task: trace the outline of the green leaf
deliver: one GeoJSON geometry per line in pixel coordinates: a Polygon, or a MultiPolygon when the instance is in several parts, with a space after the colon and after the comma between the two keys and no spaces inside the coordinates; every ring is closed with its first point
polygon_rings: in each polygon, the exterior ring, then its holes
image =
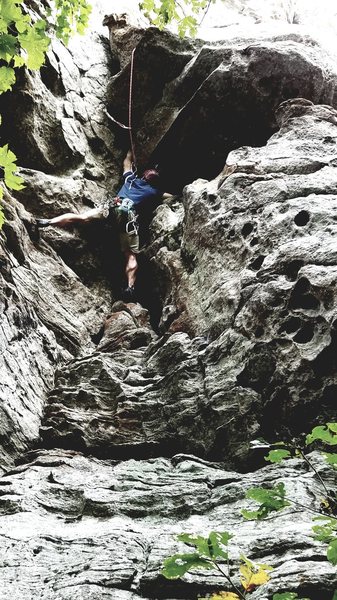
{"type": "Polygon", "coordinates": [[[17,52],[17,41],[16,37],[10,34],[2,33],[0,36],[0,58],[8,62],[12,59],[17,52]]]}
{"type": "Polygon", "coordinates": [[[143,1],[139,3],[139,9],[144,12],[150,12],[154,9],[155,5],[154,0],[143,0],[143,1]]]}
{"type": "Polygon", "coordinates": [[[247,565],[250,569],[255,570],[253,569],[257,570],[258,568],[262,568],[268,570],[273,570],[273,567],[270,566],[266,564],[261,563],[257,563],[254,561],[250,559],[243,554],[240,555],[240,560],[247,565]]]}
{"type": "Polygon", "coordinates": [[[333,539],[335,540],[331,541],[328,547],[327,553],[327,557],[329,561],[330,562],[334,565],[337,565],[337,539],[333,539]]]}
{"type": "Polygon", "coordinates": [[[298,598],[298,594],[297,593],[289,592],[285,592],[279,594],[277,593],[273,595],[273,599],[271,600],[310,600],[307,598],[298,598]]]}
{"type": "Polygon", "coordinates": [[[286,458],[291,458],[291,454],[288,450],[280,449],[274,449],[276,450],[271,450],[265,458],[265,460],[274,463],[278,463],[285,459],[286,458]]]}
{"type": "MultiPolygon", "coordinates": [[[[253,511],[245,509],[242,509],[241,512],[242,516],[247,520],[255,520],[264,518],[261,514],[260,510],[253,511]]],[[[267,515],[268,514],[264,515],[267,516],[267,515]]]]}
{"type": "Polygon", "coordinates": [[[337,600],[337,590],[335,590],[332,600],[337,600]]]}
{"type": "Polygon", "coordinates": [[[337,466],[337,454],[335,453],[324,453],[324,455],[327,461],[327,463],[333,466],[337,466]]]}
{"type": "Polygon", "coordinates": [[[14,67],[17,68],[21,67],[25,64],[25,60],[20,55],[16,55],[14,58],[14,67]]]}
{"type": "Polygon", "coordinates": [[[5,173],[5,182],[8,187],[13,190],[21,190],[25,187],[23,178],[19,176],[9,172],[5,173]]]}
{"type": "Polygon", "coordinates": [[[43,64],[45,60],[45,54],[48,49],[50,42],[50,40],[45,33],[45,21],[42,28],[41,22],[38,21],[25,32],[18,35],[19,42],[27,54],[26,62],[28,69],[39,69],[43,64]]]}
{"type": "Polygon", "coordinates": [[[54,0],[56,11],[56,28],[55,26],[56,35],[67,45],[70,36],[76,31],[80,34],[84,32],[88,24],[89,18],[91,11],[91,7],[87,0],[54,0]]]}
{"type": "Polygon", "coordinates": [[[198,21],[196,17],[191,16],[187,16],[183,18],[178,22],[178,34],[179,32],[180,37],[184,37],[187,33],[192,37],[196,37],[195,36],[197,32],[198,25],[198,21]]]}
{"type": "Polygon", "coordinates": [[[182,5],[174,0],[162,0],[158,3],[153,0],[143,0],[139,5],[140,9],[150,21],[160,29],[173,24],[177,27],[179,35],[183,36],[187,34],[195,36],[200,18],[199,16],[202,10],[206,9],[209,3],[208,0],[190,0],[188,4],[188,12],[193,14],[187,14],[182,5]]]}
{"type": "Polygon", "coordinates": [[[22,15],[20,19],[15,21],[15,25],[18,32],[19,33],[23,33],[30,27],[31,23],[31,19],[29,15],[22,15]]]}
{"type": "Polygon", "coordinates": [[[321,441],[329,445],[337,445],[337,423],[327,423],[326,425],[314,427],[311,433],[306,436],[306,446],[316,441],[321,441]]]}
{"type": "Polygon", "coordinates": [[[252,488],[246,492],[246,498],[251,499],[261,504],[256,511],[242,510],[241,513],[246,519],[262,519],[268,516],[270,512],[278,511],[291,504],[285,499],[285,488],[282,482],[270,489],[264,488],[252,488]]]}
{"type": "Polygon", "coordinates": [[[190,554],[177,554],[169,558],[164,561],[164,566],[162,570],[162,575],[168,579],[176,579],[183,576],[187,572],[191,569],[201,568],[206,569],[214,569],[215,567],[211,562],[203,558],[197,553],[192,553],[190,554]]]}
{"type": "Polygon", "coordinates": [[[9,67],[4,66],[0,67],[0,94],[9,90],[10,90],[15,82],[16,77],[15,76],[15,70],[10,67],[9,67]]]}
{"type": "Polygon", "coordinates": [[[178,540],[188,545],[195,547],[199,554],[205,557],[211,557],[208,544],[208,539],[204,537],[196,535],[186,533],[182,533],[177,536],[178,540]]]}
{"type": "Polygon", "coordinates": [[[1,6],[0,29],[1,32],[7,32],[8,26],[12,23],[20,22],[23,16],[21,9],[18,5],[22,3],[22,0],[1,0],[1,6]]]}
{"type": "Polygon", "coordinates": [[[227,559],[228,555],[227,548],[228,542],[233,536],[227,532],[211,532],[207,538],[201,536],[185,533],[178,535],[178,540],[183,542],[191,546],[195,547],[201,557],[212,558],[212,559],[221,557],[227,559]]]}
{"type": "Polygon", "coordinates": [[[223,558],[227,560],[228,556],[228,552],[227,547],[229,541],[233,536],[227,532],[211,532],[208,539],[208,545],[210,553],[212,559],[223,558]]]}
{"type": "Polygon", "coordinates": [[[314,539],[323,542],[328,543],[334,539],[335,539],[337,528],[337,519],[332,517],[330,518],[322,516],[323,517],[315,517],[314,520],[316,522],[318,521],[323,523],[319,525],[315,525],[312,527],[314,534],[314,539]]]}
{"type": "Polygon", "coordinates": [[[16,156],[12,151],[8,149],[8,145],[4,145],[6,146],[0,147],[0,167],[2,167],[4,172],[4,176],[5,184],[10,188],[15,190],[19,190],[23,189],[24,185],[24,180],[20,176],[14,175],[17,168],[16,161],[16,156]]]}

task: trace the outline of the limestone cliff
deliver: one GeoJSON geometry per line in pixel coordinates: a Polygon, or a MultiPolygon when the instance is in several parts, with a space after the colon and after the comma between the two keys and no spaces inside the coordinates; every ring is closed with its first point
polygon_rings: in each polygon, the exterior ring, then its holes
{"type": "MultiPolygon", "coordinates": [[[[272,521],[247,522],[240,515],[247,488],[284,481],[289,496],[304,504],[319,508],[322,494],[316,477],[296,458],[281,466],[266,466],[261,453],[250,450],[250,442],[260,436],[272,441],[307,431],[314,425],[336,419],[337,143],[337,69],[315,40],[290,28],[268,35],[256,26],[255,37],[230,34],[224,42],[185,41],[153,28],[135,28],[110,16],[110,39],[94,32],[66,47],[56,41],[40,74],[23,72],[12,95],[0,97],[6,138],[17,155],[26,184],[24,191],[4,198],[6,222],[0,235],[1,319],[0,439],[2,476],[0,480],[1,600],[11,596],[19,600],[89,600],[192,599],[224,586],[216,572],[196,572],[180,581],[166,581],[160,573],[163,559],[177,549],[176,533],[227,530],[234,533],[230,554],[236,559],[241,552],[274,567],[269,584],[251,594],[252,600],[270,599],[275,591],[291,590],[312,600],[330,600],[337,585],[336,569],[326,561],[326,547],[312,538],[310,514],[292,506],[272,521]],[[134,113],[136,151],[140,166],[159,161],[165,187],[177,194],[147,218],[151,221],[141,257],[137,292],[140,303],[127,305],[120,301],[122,259],[112,230],[101,222],[67,230],[47,228],[36,243],[30,233],[34,217],[51,217],[70,209],[77,212],[101,204],[120,181],[120,163],[130,140],[107,116],[106,109],[119,121],[127,121],[130,49],[135,44],[134,113]]],[[[330,476],[325,462],[314,452],[312,460],[321,475],[330,476]]],[[[233,579],[238,582],[237,568],[232,564],[233,579]]]]}

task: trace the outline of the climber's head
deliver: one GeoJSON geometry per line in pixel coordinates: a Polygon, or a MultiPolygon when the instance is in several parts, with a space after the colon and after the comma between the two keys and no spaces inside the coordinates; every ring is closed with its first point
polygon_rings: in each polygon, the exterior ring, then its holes
{"type": "Polygon", "coordinates": [[[146,181],[148,183],[153,187],[158,187],[160,178],[158,171],[154,169],[147,169],[143,174],[143,175],[142,179],[146,181]]]}

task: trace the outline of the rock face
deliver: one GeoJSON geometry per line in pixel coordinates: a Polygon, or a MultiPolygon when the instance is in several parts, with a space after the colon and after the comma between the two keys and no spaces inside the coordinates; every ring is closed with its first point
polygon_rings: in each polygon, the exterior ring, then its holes
{"type": "Polygon", "coordinates": [[[291,423],[300,432],[304,425],[309,428],[316,419],[318,405],[323,418],[332,418],[335,412],[336,373],[335,348],[335,298],[336,256],[335,252],[336,158],[337,113],[329,106],[313,106],[310,102],[298,100],[286,103],[278,111],[280,129],[263,148],[243,148],[229,154],[224,173],[211,183],[198,181],[184,190],[185,217],[181,247],[171,246],[158,214],[153,224],[153,259],[167,274],[166,306],[171,315],[170,330],[184,329],[191,334],[216,338],[205,351],[207,380],[207,368],[218,374],[223,396],[241,394],[252,399],[255,413],[265,435],[276,430],[280,432],[291,423]]]}
{"type": "MultiPolygon", "coordinates": [[[[136,47],[134,70],[134,124],[137,131],[136,145],[138,161],[144,163],[151,157],[162,166],[165,185],[180,187],[200,177],[210,179],[215,177],[223,167],[223,158],[229,151],[244,145],[263,146],[277,127],[274,111],[283,100],[301,96],[314,102],[336,105],[336,70],[333,62],[312,39],[289,30],[259,37],[259,27],[255,37],[238,38],[232,35],[229,27],[225,42],[209,45],[196,42],[191,46],[173,43],[172,36],[159,35],[155,30],[148,29],[136,47]]],[[[129,64],[111,80],[109,110],[126,123],[129,86],[129,64]]],[[[130,36],[130,29],[122,24],[122,29],[116,38],[116,25],[113,26],[114,44],[119,44],[130,36]]]]}
{"type": "MultiPolygon", "coordinates": [[[[269,584],[251,594],[252,600],[268,600],[274,592],[290,590],[314,600],[330,600],[337,585],[336,570],[326,560],[326,547],[312,538],[310,514],[292,506],[271,521],[249,522],[240,517],[247,488],[284,482],[290,499],[319,510],[322,493],[316,477],[298,460],[262,468],[262,455],[250,452],[250,441],[261,435],[272,439],[301,433],[317,423],[336,420],[336,301],[337,114],[334,108],[337,75],[327,56],[307,37],[287,33],[229,40],[213,45],[179,40],[169,33],[135,27],[108,16],[112,57],[106,39],[93,34],[66,49],[56,41],[42,74],[22,74],[10,103],[1,100],[5,123],[16,117],[14,129],[4,128],[21,164],[27,187],[14,198],[5,193],[4,207],[7,220],[0,235],[1,319],[0,443],[2,448],[0,490],[0,562],[2,569],[1,599],[81,600],[193,599],[226,586],[217,572],[194,572],[177,581],[167,581],[160,573],[163,559],[177,550],[175,535],[182,532],[232,531],[230,572],[237,585],[239,552],[274,567],[269,584]],[[117,120],[126,121],[130,71],[129,51],[135,43],[134,117],[136,150],[140,165],[160,159],[165,189],[184,191],[158,207],[151,223],[149,243],[139,259],[139,303],[127,305],[118,300],[123,262],[111,229],[100,222],[67,231],[48,227],[37,242],[32,231],[33,218],[99,206],[118,184],[121,159],[130,140],[107,118],[105,107],[117,120]]],[[[311,460],[333,489],[335,483],[322,459],[314,454],[311,460]]]]}
{"type": "MultiPolygon", "coordinates": [[[[1,479],[0,528],[2,539],[0,558],[2,570],[2,598],[8,597],[14,588],[18,599],[75,600],[87,597],[94,599],[131,600],[158,598],[196,600],[198,592],[204,594],[224,586],[221,575],[211,571],[187,576],[181,581],[174,582],[162,578],[160,571],[163,559],[177,551],[186,551],[186,546],[176,543],[176,535],[183,531],[204,533],[213,529],[230,531],[235,535],[230,543],[231,575],[238,585],[238,559],[241,552],[260,562],[274,565],[270,581],[263,591],[252,594],[251,598],[269,598],[273,592],[289,589],[318,598],[327,599],[336,582],[335,568],[325,560],[325,550],[321,543],[312,541],[310,516],[291,507],[286,513],[273,520],[272,533],[269,521],[256,523],[243,520],[239,511],[248,504],[243,495],[252,486],[271,485],[285,479],[288,493],[311,508],[319,507],[320,493],[312,476],[296,459],[282,469],[276,466],[266,467],[257,473],[243,475],[225,470],[220,464],[207,462],[185,455],[177,455],[170,460],[159,458],[148,461],[131,460],[119,463],[88,458],[69,451],[32,452],[29,463],[15,469],[1,479]]],[[[311,457],[323,476],[326,466],[311,457]]]]}

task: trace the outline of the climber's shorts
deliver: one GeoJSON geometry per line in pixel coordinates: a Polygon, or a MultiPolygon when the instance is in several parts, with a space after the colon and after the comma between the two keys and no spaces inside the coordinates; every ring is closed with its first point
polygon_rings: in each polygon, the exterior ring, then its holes
{"type": "Polygon", "coordinates": [[[138,253],[140,244],[139,241],[138,228],[131,227],[127,227],[131,222],[131,217],[129,214],[115,208],[110,209],[110,211],[113,211],[113,217],[117,223],[119,232],[120,245],[122,252],[127,252],[138,253]],[[129,232],[127,232],[127,228],[128,228],[129,232]]]}
{"type": "Polygon", "coordinates": [[[133,207],[132,200],[115,198],[108,198],[102,207],[101,212],[101,218],[106,219],[111,222],[112,225],[117,224],[119,232],[120,245],[122,252],[127,252],[138,253],[140,245],[138,231],[137,215],[133,207]],[[121,200],[120,204],[116,206],[115,200],[121,200]]]}

